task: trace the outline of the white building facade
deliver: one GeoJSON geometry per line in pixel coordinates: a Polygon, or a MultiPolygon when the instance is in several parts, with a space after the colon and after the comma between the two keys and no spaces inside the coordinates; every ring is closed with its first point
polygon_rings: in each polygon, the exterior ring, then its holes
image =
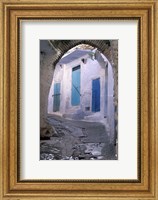
{"type": "Polygon", "coordinates": [[[111,65],[104,55],[97,50],[79,50],[77,49],[65,56],[61,58],[61,59],[56,66],[53,77],[52,83],[49,94],[48,101],[48,114],[57,114],[67,118],[80,120],[95,121],[101,121],[106,119],[109,125],[110,132],[114,132],[114,111],[113,92],[114,85],[113,74],[111,65]]]}

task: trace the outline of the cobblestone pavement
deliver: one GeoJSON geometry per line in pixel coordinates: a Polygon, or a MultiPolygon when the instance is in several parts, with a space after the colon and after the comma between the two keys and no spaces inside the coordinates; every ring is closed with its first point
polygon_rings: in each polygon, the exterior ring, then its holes
{"type": "Polygon", "coordinates": [[[48,117],[47,120],[48,124],[54,128],[55,132],[49,140],[44,139],[40,140],[40,160],[116,160],[117,158],[115,151],[115,145],[111,144],[105,128],[104,124],[96,122],[77,121],[65,119],[61,117],[53,115],[55,116],[48,117]]]}

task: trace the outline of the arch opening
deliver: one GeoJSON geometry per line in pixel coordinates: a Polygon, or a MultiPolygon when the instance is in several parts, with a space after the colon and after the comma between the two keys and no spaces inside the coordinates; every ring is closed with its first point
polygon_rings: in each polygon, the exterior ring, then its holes
{"type": "Polygon", "coordinates": [[[71,128],[74,135],[78,135],[80,139],[82,138],[86,139],[81,141],[80,142],[81,147],[83,143],[97,143],[102,143],[100,138],[103,138],[105,143],[108,141],[110,146],[112,149],[113,154],[110,158],[110,155],[102,156],[102,159],[117,159],[117,155],[116,150],[114,145],[115,123],[115,118],[114,120],[115,112],[114,99],[115,83],[114,76],[113,67],[107,57],[94,46],[85,43],[81,43],[71,48],[55,61],[54,71],[51,82],[47,102],[47,114],[48,112],[47,122],[51,124],[54,130],[51,138],[52,140],[54,132],[57,136],[59,132],[66,134],[64,131],[71,132],[71,128]],[[66,129],[62,131],[56,128],[62,124],[69,124],[64,127],[59,129],[66,129]],[[94,135],[92,129],[96,129],[94,135]],[[89,135],[92,130],[92,136],[89,135]],[[87,128],[90,126],[92,128],[87,128]]]}

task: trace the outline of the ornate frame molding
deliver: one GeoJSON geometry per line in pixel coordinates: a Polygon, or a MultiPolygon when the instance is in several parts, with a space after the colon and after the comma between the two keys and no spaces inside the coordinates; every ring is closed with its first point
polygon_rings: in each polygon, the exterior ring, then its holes
{"type": "Polygon", "coordinates": [[[11,2],[8,0],[1,0],[0,4],[1,12],[1,32],[0,43],[1,47],[0,54],[1,65],[0,72],[0,127],[1,132],[0,137],[1,146],[0,149],[0,187],[1,185],[0,195],[1,199],[42,199],[74,199],[78,200],[82,199],[86,200],[95,199],[109,199],[114,200],[127,198],[131,200],[138,200],[149,199],[158,200],[158,158],[157,109],[157,87],[158,81],[157,77],[158,59],[157,55],[158,49],[158,30],[156,22],[158,21],[158,2],[155,0],[112,0],[114,1],[102,0],[99,3],[95,0],[88,1],[84,0],[66,1],[64,0],[60,2],[53,0],[36,0],[14,0],[11,2]],[[130,180],[125,182],[119,180],[115,181],[91,181],[81,182],[76,180],[72,181],[54,180],[44,181],[40,180],[36,181],[21,181],[18,177],[18,164],[19,160],[18,151],[18,100],[18,86],[19,82],[18,71],[18,52],[20,47],[18,40],[18,24],[19,20],[34,19],[48,19],[52,18],[56,19],[69,18],[73,19],[76,18],[114,18],[118,19],[133,18],[138,18],[140,21],[140,77],[141,113],[140,120],[141,128],[141,147],[140,151],[141,155],[141,170],[139,181],[134,181],[130,180]]]}

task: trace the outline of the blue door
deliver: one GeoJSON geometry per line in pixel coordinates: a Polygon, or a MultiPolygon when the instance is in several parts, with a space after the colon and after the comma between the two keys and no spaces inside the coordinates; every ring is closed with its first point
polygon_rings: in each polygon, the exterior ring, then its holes
{"type": "Polygon", "coordinates": [[[80,66],[78,66],[72,69],[72,87],[71,102],[72,106],[75,106],[80,104],[80,66]]]}
{"type": "Polygon", "coordinates": [[[96,112],[100,111],[100,78],[99,78],[92,80],[92,112],[96,112]]]}
{"type": "Polygon", "coordinates": [[[54,112],[59,111],[60,105],[60,83],[55,83],[54,86],[54,95],[53,110],[54,112]]]}

